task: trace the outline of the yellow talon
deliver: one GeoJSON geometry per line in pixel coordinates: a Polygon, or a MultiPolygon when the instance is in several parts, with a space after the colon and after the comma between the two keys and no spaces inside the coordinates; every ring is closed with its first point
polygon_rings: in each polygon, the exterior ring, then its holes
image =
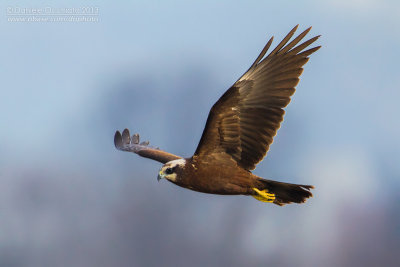
{"type": "Polygon", "coordinates": [[[256,188],[252,188],[257,194],[258,195],[253,195],[251,196],[258,200],[264,202],[268,202],[270,203],[274,202],[275,198],[275,194],[271,193],[268,193],[268,189],[260,190],[256,188]]]}

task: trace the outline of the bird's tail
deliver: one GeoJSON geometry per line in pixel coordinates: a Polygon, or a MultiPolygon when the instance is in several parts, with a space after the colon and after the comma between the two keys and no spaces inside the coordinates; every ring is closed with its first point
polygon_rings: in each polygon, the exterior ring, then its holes
{"type": "Polygon", "coordinates": [[[259,178],[257,187],[253,188],[254,193],[252,196],[260,201],[266,202],[270,202],[281,206],[286,204],[293,203],[304,203],[308,197],[312,197],[312,193],[309,191],[315,187],[309,185],[303,185],[293,184],[268,180],[263,179],[259,178]]]}

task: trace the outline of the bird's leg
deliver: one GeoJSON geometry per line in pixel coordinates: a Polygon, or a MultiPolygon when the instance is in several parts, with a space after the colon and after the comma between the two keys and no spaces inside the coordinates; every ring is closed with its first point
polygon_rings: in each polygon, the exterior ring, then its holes
{"type": "Polygon", "coordinates": [[[264,202],[274,202],[275,198],[275,194],[271,193],[268,193],[268,189],[260,190],[256,188],[252,188],[256,193],[256,195],[253,195],[251,196],[258,200],[264,202]]]}

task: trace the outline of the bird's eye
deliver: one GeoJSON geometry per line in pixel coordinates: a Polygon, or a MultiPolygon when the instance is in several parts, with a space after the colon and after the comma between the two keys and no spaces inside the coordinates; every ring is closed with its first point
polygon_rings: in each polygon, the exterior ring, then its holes
{"type": "Polygon", "coordinates": [[[166,174],[172,174],[173,172],[172,168],[167,168],[165,171],[166,174]]]}

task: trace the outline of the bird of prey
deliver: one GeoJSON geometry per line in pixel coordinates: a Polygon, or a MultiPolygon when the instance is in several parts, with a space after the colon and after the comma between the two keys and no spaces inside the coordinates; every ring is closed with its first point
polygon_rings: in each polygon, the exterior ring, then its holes
{"type": "Polygon", "coordinates": [[[124,151],[133,152],[141,156],[155,160],[164,164],[159,171],[158,180],[163,178],[179,186],[199,192],[226,195],[246,195],[251,196],[260,201],[273,203],[281,206],[290,203],[303,203],[313,194],[309,191],[313,186],[287,183],[264,179],[255,175],[251,172],[266,154],[283,120],[284,109],[289,103],[297,85],[304,66],[307,62],[311,54],[318,50],[320,46],[306,49],[321,36],[316,36],[304,42],[300,43],[311,29],[309,28],[290,41],[297,28],[298,24],[287,35],[269,54],[265,56],[273,41],[273,37],[269,40],[250,68],[229,88],[211,108],[198,146],[193,156],[189,158],[183,158],[150,146],[148,142],[139,143],[139,134],[131,136],[127,128],[121,133],[117,131],[114,137],[114,143],[117,149],[124,151]]]}

